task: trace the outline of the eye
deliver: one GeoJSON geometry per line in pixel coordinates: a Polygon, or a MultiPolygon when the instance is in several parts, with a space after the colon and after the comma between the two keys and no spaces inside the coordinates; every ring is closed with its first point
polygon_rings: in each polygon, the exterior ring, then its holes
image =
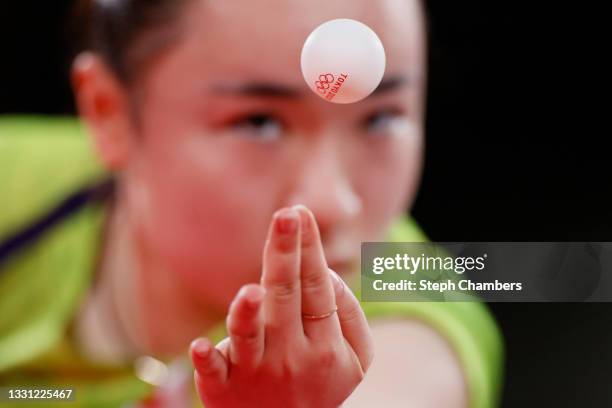
{"type": "Polygon", "coordinates": [[[238,132],[240,136],[252,138],[258,141],[272,141],[277,140],[283,135],[283,124],[278,118],[271,114],[267,113],[253,113],[241,117],[233,121],[230,126],[234,131],[238,132]]]}
{"type": "Polygon", "coordinates": [[[369,134],[378,135],[393,135],[393,131],[397,124],[405,120],[404,115],[397,109],[390,108],[377,111],[367,116],[363,123],[364,128],[369,134]]]}

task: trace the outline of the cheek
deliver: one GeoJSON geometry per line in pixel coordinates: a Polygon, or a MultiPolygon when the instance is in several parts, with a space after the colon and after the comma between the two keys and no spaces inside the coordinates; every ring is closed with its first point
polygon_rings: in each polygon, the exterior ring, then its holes
{"type": "Polygon", "coordinates": [[[228,303],[241,285],[259,280],[262,249],[270,217],[276,209],[278,193],[275,186],[278,182],[272,176],[266,177],[251,169],[258,167],[255,161],[235,146],[218,142],[213,136],[188,136],[176,139],[163,148],[149,148],[143,157],[142,184],[146,190],[147,202],[139,206],[147,211],[142,218],[145,235],[157,254],[170,264],[175,271],[184,277],[189,285],[208,301],[222,305],[228,303]]]}
{"type": "Polygon", "coordinates": [[[364,204],[365,234],[372,239],[379,239],[383,238],[391,222],[397,217],[409,210],[415,198],[421,175],[423,144],[420,130],[415,129],[407,135],[396,139],[385,149],[386,153],[372,160],[364,160],[360,172],[361,173],[359,187],[364,204]]]}

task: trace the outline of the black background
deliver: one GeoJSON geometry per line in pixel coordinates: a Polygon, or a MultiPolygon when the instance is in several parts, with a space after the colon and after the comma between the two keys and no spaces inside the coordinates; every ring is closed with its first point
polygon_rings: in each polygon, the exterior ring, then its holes
{"type": "MultiPolygon", "coordinates": [[[[414,214],[434,241],[612,241],[612,200],[608,193],[612,183],[607,142],[610,132],[603,106],[609,107],[603,87],[603,58],[610,53],[610,44],[604,44],[604,6],[585,2],[464,0],[460,1],[429,1],[430,60],[426,168],[414,214]]],[[[490,304],[505,335],[507,351],[504,407],[612,407],[612,306],[605,304],[490,304]]],[[[21,1],[0,5],[0,113],[72,113],[74,108],[66,74],[69,61],[67,17],[72,1],[21,1]]]]}

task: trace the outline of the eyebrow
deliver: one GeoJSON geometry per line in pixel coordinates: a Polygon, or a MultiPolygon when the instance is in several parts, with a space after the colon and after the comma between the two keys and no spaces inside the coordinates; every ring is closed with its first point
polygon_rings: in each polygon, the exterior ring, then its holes
{"type": "MultiPolygon", "coordinates": [[[[239,96],[262,97],[283,98],[294,99],[304,95],[299,89],[279,83],[258,81],[239,84],[225,83],[219,83],[212,86],[213,93],[239,96]]],[[[391,92],[404,86],[409,82],[405,76],[397,75],[383,78],[378,87],[372,92],[372,96],[391,92]]]]}
{"type": "Polygon", "coordinates": [[[371,95],[377,95],[391,92],[400,88],[407,85],[409,81],[408,81],[407,77],[399,75],[391,76],[383,78],[381,82],[377,88],[373,91],[371,95]]]}

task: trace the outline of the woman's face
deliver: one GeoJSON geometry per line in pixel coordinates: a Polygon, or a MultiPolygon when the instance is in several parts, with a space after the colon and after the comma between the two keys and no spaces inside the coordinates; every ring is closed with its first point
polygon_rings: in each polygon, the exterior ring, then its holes
{"type": "Polygon", "coordinates": [[[267,1],[193,1],[184,14],[182,38],[150,66],[140,84],[142,93],[138,107],[140,123],[123,177],[128,206],[140,235],[201,300],[222,311],[242,284],[259,281],[262,249],[271,215],[281,207],[301,203],[312,209],[319,223],[327,257],[331,267],[343,275],[357,270],[361,241],[382,239],[391,222],[401,216],[413,201],[420,174],[423,139],[422,133],[424,58],[423,22],[417,0],[267,1]],[[322,22],[339,17],[356,19],[370,26],[380,36],[388,56],[384,85],[363,101],[348,105],[335,105],[322,100],[308,89],[300,70],[300,50],[308,34],[322,22]]]}

